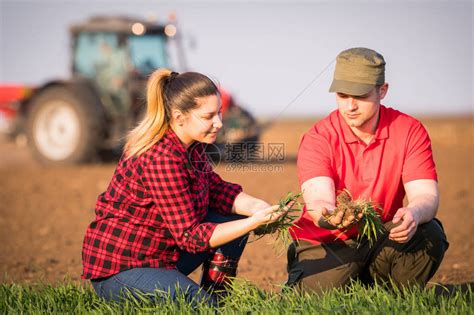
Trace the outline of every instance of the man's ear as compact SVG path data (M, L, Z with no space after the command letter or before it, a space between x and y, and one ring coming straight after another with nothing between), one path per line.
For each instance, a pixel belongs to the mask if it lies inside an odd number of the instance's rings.
M384 83L381 87L380 85L379 92L380 100L384 99L384 98L386 95L388 91L389 85L388 83Z
M180 126L182 126L184 124L185 120L185 116L180 110L176 109L175 108L172 112L172 118L175 123Z

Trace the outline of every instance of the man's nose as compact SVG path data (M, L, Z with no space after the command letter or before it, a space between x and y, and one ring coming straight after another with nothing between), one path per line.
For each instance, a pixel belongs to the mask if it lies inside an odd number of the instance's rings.
M357 109L357 100L355 98L351 97L349 97L347 101L348 102L348 106L349 110L353 110Z

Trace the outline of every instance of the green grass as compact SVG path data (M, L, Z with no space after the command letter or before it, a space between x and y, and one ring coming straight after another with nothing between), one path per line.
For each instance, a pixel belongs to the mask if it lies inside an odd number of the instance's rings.
M0 314L120 314L124 313L137 314L149 313L170 314L239 314L246 313L269 314L331 314L335 313L348 314L460 314L474 314L473 294L471 289L462 291L458 290L448 296L443 294L437 294L435 288L425 289L413 289L396 292L388 292L378 285L367 289L356 283L344 290L340 289L331 291L322 296L306 294L302 294L290 289L278 293L263 291L248 283L238 280L234 285L235 293L227 298L224 306L217 308L201 305L194 309L181 298L174 302L166 300L158 304L136 300L129 300L120 304L116 303L108 303L97 297L90 287L71 283L55 285L41 284L34 285L0 284Z

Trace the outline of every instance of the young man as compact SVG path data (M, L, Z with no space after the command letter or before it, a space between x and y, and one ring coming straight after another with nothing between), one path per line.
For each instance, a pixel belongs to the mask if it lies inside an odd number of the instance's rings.
M320 292L331 288L345 286L352 279L360 279L365 282L383 282L392 280L399 286L411 284L425 285L439 267L448 245L441 223L435 217L438 208L439 196L435 166L433 160L430 140L426 131L419 121L394 109L385 106L380 103L388 91L388 85L385 81L385 60L378 52L365 48L353 48L341 52L336 59L336 67L330 92L335 92L338 109L312 127L303 137L298 154L298 174L306 205L301 219L296 224L301 228L291 231L295 241L288 249L288 285L297 285L303 290ZM363 198L377 203L383 210L381 217L387 231L384 235L379 235L377 243L371 247L366 240L357 247L357 218L352 216L342 221L342 213L328 221L323 218L334 210L336 193L347 188L355 198ZM406 193L409 204L403 206L403 200Z

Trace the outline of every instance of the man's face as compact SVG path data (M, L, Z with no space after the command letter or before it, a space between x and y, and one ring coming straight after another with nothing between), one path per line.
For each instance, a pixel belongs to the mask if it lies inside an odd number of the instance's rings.
M370 92L365 95L359 96L353 96L342 93L336 93L336 100L339 112L349 126L361 129L371 124L369 123L377 120L380 105L380 101L384 98L388 89L388 84L386 83L379 87L375 87Z

